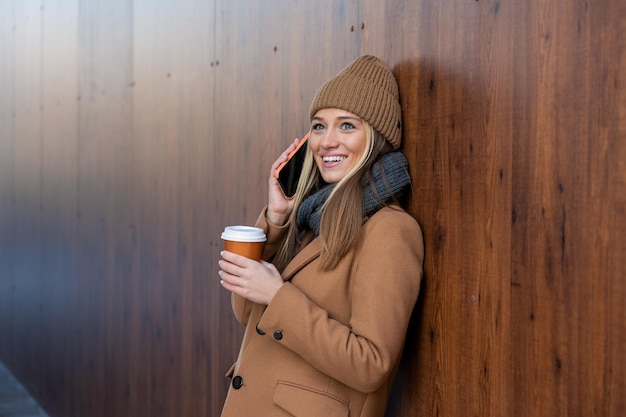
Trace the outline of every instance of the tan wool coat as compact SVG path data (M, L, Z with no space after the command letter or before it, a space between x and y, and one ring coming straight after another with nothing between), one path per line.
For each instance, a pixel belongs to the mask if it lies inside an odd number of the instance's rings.
M411 216L398 207L388 207L380 210L364 223L360 243L349 252L335 269L325 272L319 269L320 248L318 239L311 240L288 265L282 275L285 283L268 306L255 304L237 296L231 298L236 319L246 327L238 359L227 375L232 380L221 417L357 417L382 417L402 352L409 320L419 292L423 261L423 240L420 226ZM284 235L285 228L268 224L263 211L256 225L264 229L268 237L263 256L267 260L272 259Z

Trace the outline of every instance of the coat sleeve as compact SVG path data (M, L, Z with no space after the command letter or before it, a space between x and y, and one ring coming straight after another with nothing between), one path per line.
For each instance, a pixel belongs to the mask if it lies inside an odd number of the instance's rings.
M267 261L271 261L275 255L284 237L287 230L287 225L283 226L278 226L269 222L266 217L267 207L265 207L259 216L255 225L255 226L263 229L267 237L267 241L263 248L262 259ZM244 298L233 293L231 296L231 303L234 314L236 318L240 323L245 325L247 323L253 303Z
M373 392L387 380L399 361L406 335L409 320L418 295L422 275L423 253L423 240L421 230L416 221L405 212L395 210L383 210L366 222L362 243L358 250L355 263L350 270L351 301L351 316L349 324L343 324L329 316L328 312L314 303L293 284L287 283L277 293L260 320L259 327L266 331L279 332L275 341L296 353L312 366L327 375L361 392Z

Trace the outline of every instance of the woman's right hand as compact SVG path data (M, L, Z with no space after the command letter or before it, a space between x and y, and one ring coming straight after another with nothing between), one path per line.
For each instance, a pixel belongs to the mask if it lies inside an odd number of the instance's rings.
M293 208L294 204L293 200L285 197L275 175L276 170L281 163L287 160L287 155L295 149L300 140L296 138L283 152L273 164L271 168L269 179L269 195L268 200L267 219L272 223L280 226L286 223Z

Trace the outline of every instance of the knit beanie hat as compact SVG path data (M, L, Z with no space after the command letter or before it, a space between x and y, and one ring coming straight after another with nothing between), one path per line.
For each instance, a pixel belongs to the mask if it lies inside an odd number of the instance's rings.
M362 55L329 80L317 91L310 108L311 120L318 110L325 108L339 108L351 112L367 122L377 131L397 150L400 146L402 137L401 108L399 101L399 92L397 82L393 74L389 69L379 58L369 55Z

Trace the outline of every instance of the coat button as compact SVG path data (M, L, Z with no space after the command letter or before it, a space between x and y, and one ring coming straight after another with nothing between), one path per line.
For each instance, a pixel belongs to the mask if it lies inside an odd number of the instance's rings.
M235 376L232 381L232 386L233 388L238 390L239 389L243 386L243 378L240 376Z
M256 327L256 332L260 335L265 335L265 332L258 327L258 324Z
M282 332L280 331L276 331L274 334L274 338L277 340L281 340L283 336Z

